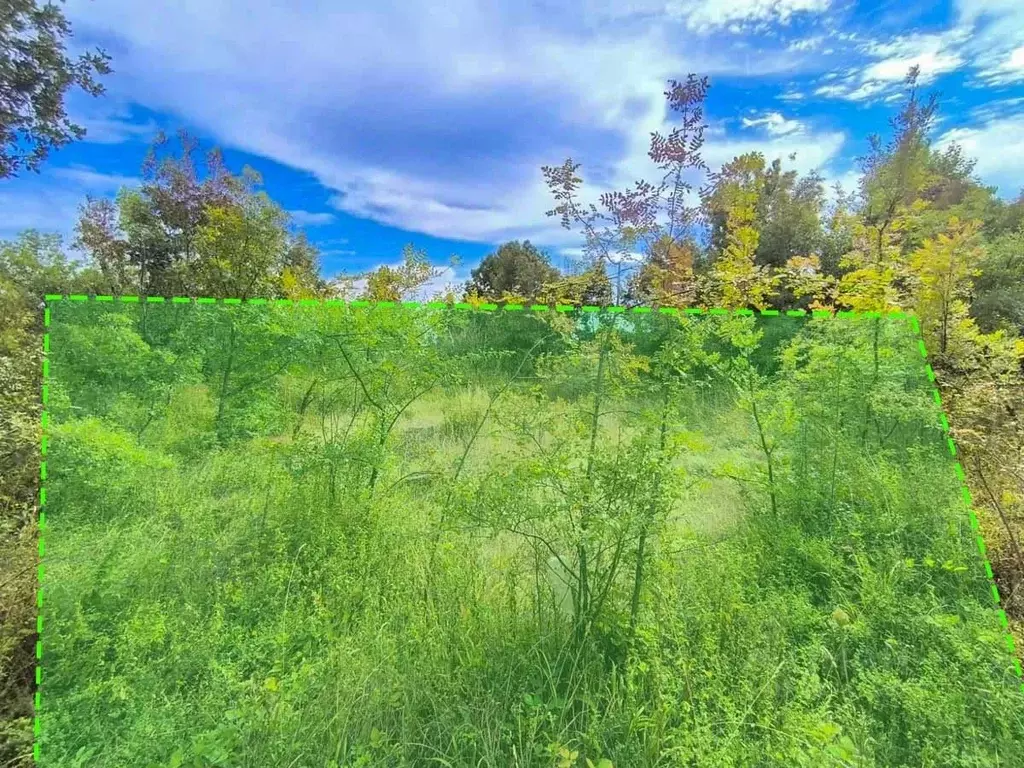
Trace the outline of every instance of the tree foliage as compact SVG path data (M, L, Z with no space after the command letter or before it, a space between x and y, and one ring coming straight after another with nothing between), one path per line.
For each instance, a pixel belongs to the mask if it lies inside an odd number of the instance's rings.
M64 102L69 90L75 87L92 96L100 96L105 90L96 77L110 74L109 57L100 50L84 53L73 59L67 55L66 43L73 33L60 5L51 1L41 5L35 0L5 0L0 7L0 179L15 176L21 170L37 171L52 151L85 136L86 130L70 120Z
M178 133L179 153L167 153L168 139L162 134L157 137L143 164L143 183L139 189L123 189L115 199L90 199L83 205L76 229L76 242L101 269L115 294L170 295L275 296L288 292L292 295L321 295L326 287L318 272L318 255L307 239L290 231L288 215L258 187L261 182L258 173L246 167L239 176L233 175L224 165L221 151L215 148L208 151L204 160L205 174L201 174L197 154L200 144L184 130Z
M536 301L544 286L557 280L561 274L550 263L547 257L527 240L505 242L493 253L485 256L478 267L472 270L470 280L466 285L466 290L493 301L512 301L523 303Z

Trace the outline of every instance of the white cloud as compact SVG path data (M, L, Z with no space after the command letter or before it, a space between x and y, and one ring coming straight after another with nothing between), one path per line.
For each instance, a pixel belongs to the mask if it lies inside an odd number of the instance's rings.
M777 136L781 136L805 131L804 125L800 121L786 118L778 112L768 112L763 117L752 119L742 118L742 124L744 128L761 127L770 135Z
M822 13L830 8L833 0L627 0L584 0L578 14L589 24L614 22L621 23L641 19L663 22L676 20L683 23L690 31L705 34L723 30L736 34L746 31L766 32L772 24L787 25L794 17Z
M309 227L325 225L335 221L335 215L329 212L311 212L300 209L288 210L288 213L296 225Z
M836 201L835 186L838 183L844 193L848 194L857 193L859 190L859 182L861 177L861 173L854 169L850 169L843 171L837 171L831 168L827 168L822 170L823 183L825 187L826 199L830 204Z
M82 141L86 143L101 144L118 144L135 140L150 141L156 137L159 128L155 122L150 120L144 123L135 123L129 120L112 117L81 118L71 117L72 121L86 129L86 135Z
M971 121L977 124L988 123L1003 118L1012 117L1020 114L1024 105L1024 96L1019 96L991 101L974 108L970 112Z
M826 38L822 35L799 39L794 41L787 46L787 50L794 51L814 51L820 49Z
M1024 44L1015 48L993 63L990 63L979 71L978 75L979 79L992 86L1005 85L1024 81ZM992 59L1001 54L996 54ZM985 60L991 62L991 58Z
M940 150L955 142L962 147L966 155L977 160L975 170L986 182L997 186L1002 197L1013 197L1018 193L1024 178L1024 114L1017 114L993 119L972 127L955 128L942 134L935 144Z
M86 190L93 192L116 192L122 187L134 187L140 185L142 180L137 177L97 172L89 166L75 165L54 168L51 172L53 176L73 183Z
M558 4L481 4L472 0L453 0L440 6L426 0L377 0L330 9L312 0L289 3L189 0L153 0L142 15L129 0L69 0L67 9L79 40L106 45L117 54L117 72L110 82L112 96L174 115L222 144L305 171L336 193L332 207L390 225L435 236L489 242L520 236L554 247L579 241L543 214L552 206L538 167L579 156L594 192L632 180L647 151L648 131L663 126L665 81L693 71L712 76L755 77L793 71L806 57L752 47L745 41L706 40L692 32L736 22L786 21L796 14L824 11L830 0L747 0L632 3L626 8L609 0L589 0L579 14Z
M4 181L0 188L0 239L13 239L25 229L34 229L44 233L60 234L66 243L71 244L80 206L88 195L109 196L124 186L136 186L141 182L137 177L100 173L87 166L74 165L65 167L45 167L39 175L28 175Z
M957 28L969 34L960 49L975 73L973 85L996 86L1024 82L1024 4L1018 0L954 0Z
M689 28L695 31L702 32L735 25L735 29L742 31L743 27L752 23L777 22L786 24L795 16L803 14L816 14L826 12L831 5L831 0L683 0L669 5L673 14L685 19Z
M916 55L903 57L895 56L884 59L868 67L864 72L864 77L870 81L897 82L905 80L910 69L915 66L919 68L919 82L923 84L935 79L938 75L956 70L964 61L961 56L952 52L926 51Z
M161 128L152 118L141 121L136 120L129 104L117 99L113 99L106 95L98 99L73 90L68 99L67 105L70 121L86 129L86 135L81 141L86 144L118 144L135 141L151 142Z
M848 92L848 88L846 86L836 85L826 85L818 88L814 91L814 95L826 97L836 97L843 96Z
M765 139L733 139L705 146L704 159L713 169L741 155L750 152L761 152L769 164L775 159L782 159L787 168L795 169L802 175L824 168L838 156L844 146L846 137L842 132L824 132L815 134L803 133L794 133ZM791 155L795 155L795 159L789 160Z
M36 187L30 190L20 187L16 193L13 187L5 186L0 191L0 208L3 212L0 222L0 240L14 240L23 231L33 229L45 233L59 233L67 243L71 240L82 197L80 191L55 185L48 188Z
M884 100L899 92L911 68L916 66L919 70L918 83L925 86L940 76L958 70L967 62L960 49L969 38L969 30L957 27L944 32L932 34L914 33L896 37L885 42L869 41L860 44L856 52L867 59L862 65L826 75L820 81L830 83L819 87L813 93L826 98L839 98L851 101Z
M860 84L857 88L847 91L844 95L845 98L852 101L862 101L885 92L888 89L886 83L875 81L868 81Z

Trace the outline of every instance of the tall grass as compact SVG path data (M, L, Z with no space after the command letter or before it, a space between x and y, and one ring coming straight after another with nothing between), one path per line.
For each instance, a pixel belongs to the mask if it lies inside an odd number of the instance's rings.
M218 442L206 386L182 388L142 436L110 418L63 416L54 428L50 461L52 509L47 558L43 764L57 766L346 766L857 766L1016 767L1024 754L1024 697L1018 692L952 474L942 462L944 447L928 430L909 431L897 447L867 450L856 429L834 431L781 377L770 383L777 412L807 415L771 422L779 447L772 514L756 429L743 400L723 395L684 400L665 427L673 452L664 488L648 489L647 397L628 388L609 389L588 486L586 410L594 400L581 383L574 393L525 385L492 402L494 381L469 377L433 389L402 414L377 457L380 432L343 398L325 410L318 403L261 435ZM581 540L590 548L595 607L581 638L571 556ZM566 522L575 496L560 495L563 484L592 495L591 526L576 540ZM644 557L639 601L634 602L634 569L612 566ZM302 388L282 385L281 410ZM664 526L647 510L664 505Z

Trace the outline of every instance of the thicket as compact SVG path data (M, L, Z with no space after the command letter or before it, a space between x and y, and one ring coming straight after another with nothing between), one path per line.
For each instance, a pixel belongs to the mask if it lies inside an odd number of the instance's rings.
M559 765L1012 766L1024 749L1024 697L999 625L914 334L906 319L695 317L627 313L487 312L346 306L160 305L61 301L51 307L45 630L43 764L182 766Z

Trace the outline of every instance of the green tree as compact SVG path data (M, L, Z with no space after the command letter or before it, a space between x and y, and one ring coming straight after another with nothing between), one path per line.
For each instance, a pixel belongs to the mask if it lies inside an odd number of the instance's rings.
M794 170L784 171L781 160L777 158L768 166L761 152L751 152L733 159L713 175L702 196L702 207L709 229L709 250L713 258L722 253L728 245L728 224L731 190L741 188L749 191L755 196L753 225L759 234L755 257L756 264L779 268L794 256L806 256L819 254L823 245L822 218L824 203L824 190L820 176L812 174L800 179Z
M683 308L692 305L697 295L697 277L695 269L698 255L697 244L691 240L677 241L663 235L655 242L651 253L631 280L626 300L626 304L656 304L660 306Z
M716 210L723 210L725 217L723 250L713 261L711 273L712 293L716 305L728 308L740 308L750 306L762 309L767 306L778 282L767 267L756 263L756 254L760 239L760 233L757 228L757 208L764 185L760 174L763 169L763 156L753 153L736 159L723 174L715 174L712 182Z
M606 271L599 262L577 274L567 275L545 285L538 296L543 303L601 306L608 306L613 302L614 288Z
M300 298L321 295L327 287L318 275L318 253L301 233L292 233L288 215L259 188L261 176L246 166L238 176L226 169L220 149L213 148L204 155L205 174L200 175L197 157L199 143L185 131L178 131L178 150L167 152L169 141L163 133L157 136L143 163L143 184L137 189L122 188L115 199L86 199L76 229L76 244L86 252L107 278L113 293L138 293L143 295L244 296L288 296Z
M64 101L68 91L75 86L91 96L100 96L105 90L95 77L110 74L109 57L100 50L84 53L74 60L67 55L66 41L73 33L59 4L48 2L41 6L36 0L5 0L0 6L0 179L15 176L21 168L36 172L52 150L85 136L85 129L71 121L66 112Z
M224 165L220 151L216 147L205 154L206 177L200 179L195 156L200 145L183 129L178 133L179 153L162 154L169 143L165 133L158 134L147 154L142 166L143 183L139 189L122 188L114 201L88 198L82 207L76 230L77 242L110 277L133 283L120 285L120 291L159 295L194 292L197 288L188 277L196 259L196 242L210 210L242 202L259 181L258 175L246 168L240 177L233 176Z
M1000 328L1014 329L1024 334L1024 225L1018 231L1003 234L987 244L986 253L979 265L980 274L973 277L973 298L970 309L972 315L984 331L990 332Z
M394 267L383 265L365 275L366 285L363 298L373 301L401 301L410 298L432 280L440 275L440 271L432 266L425 251L416 248L411 244L407 244L403 249L401 265Z
M781 267L793 257L816 255L821 252L823 245L822 216L824 204L824 189L820 175L812 174L799 179L795 170L783 171L781 161L777 157L766 170L763 187L757 209L760 237L755 259L757 263L776 268Z
M286 246L281 265L279 294L286 298L297 299L324 297L328 291L327 283L319 274L320 253L316 246L310 243L305 233L300 233Z
M239 204L209 208L205 214L206 220L198 230L195 242L196 258L186 276L202 295L246 298L271 295L277 292L287 250L286 213L263 193L248 196Z
M559 271L551 265L547 257L528 241L512 241L502 244L497 251L486 256L477 268L472 270L470 280L466 285L467 292L474 291L481 297L493 301L514 301L518 303L534 302L538 297L544 286L559 279Z
M911 209L918 217L930 204L920 195L936 182L931 168L932 157L928 142L929 133L934 123L938 99L933 93L922 103L918 94L919 67L913 66L906 77L907 97L901 109L891 121L892 135L885 145L877 134L869 136L869 153L862 158L861 195L864 202L860 214L863 224L861 236L871 238L867 245L875 250L873 258L878 264L886 260L883 250L896 247L901 255L912 249L915 223L906 216ZM898 220L900 231L898 238L891 231Z

